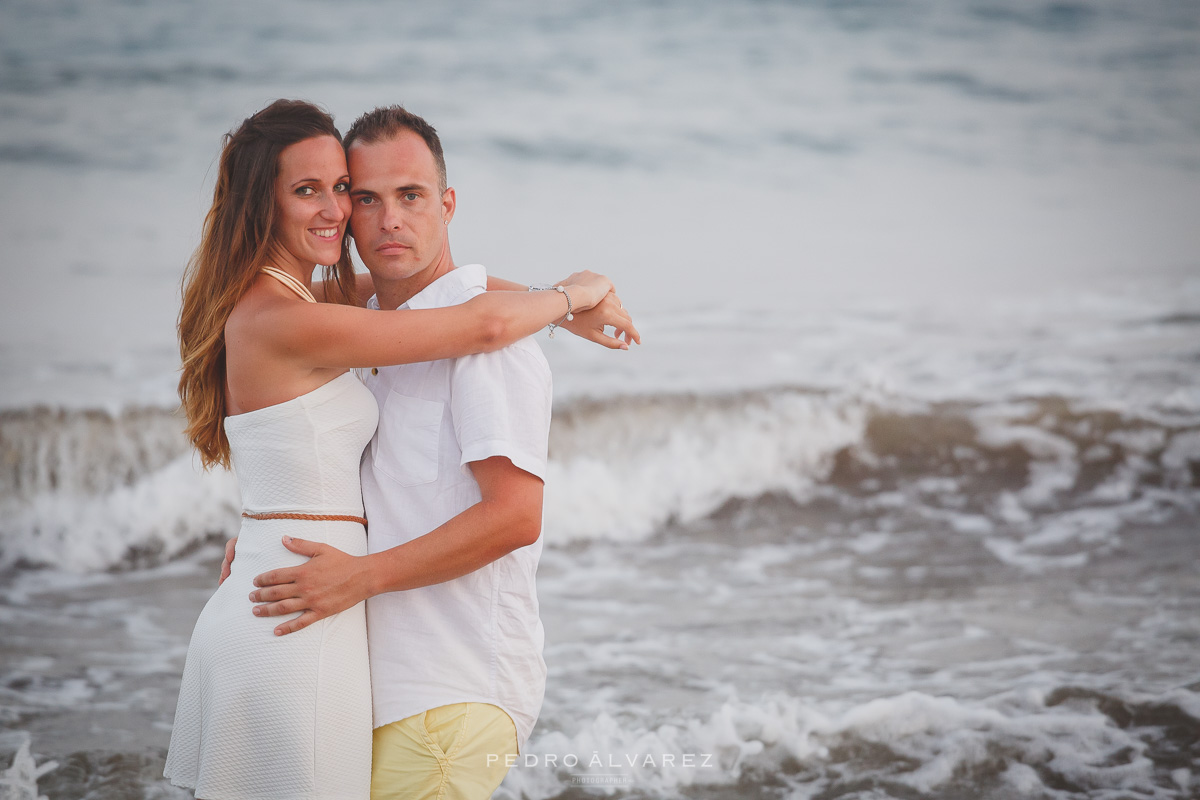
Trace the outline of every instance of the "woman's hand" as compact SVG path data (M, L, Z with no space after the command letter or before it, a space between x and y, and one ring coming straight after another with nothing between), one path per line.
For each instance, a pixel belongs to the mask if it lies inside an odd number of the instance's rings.
M560 284L568 292L571 301L572 311L584 311L592 308L600 303L614 288L610 279L602 275L585 270L573 274Z
M559 326L577 336L612 349L628 349L631 343L641 344L641 339L629 313L624 308L618 296L613 292L609 292L598 304L591 309L575 313L573 320L563 321ZM614 329L614 334L610 336L605 331L606 326Z

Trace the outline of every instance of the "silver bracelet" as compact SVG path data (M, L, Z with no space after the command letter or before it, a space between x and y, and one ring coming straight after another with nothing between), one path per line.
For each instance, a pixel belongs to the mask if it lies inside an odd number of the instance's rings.
M556 291L564 295L567 301L568 306L568 310L565 316L557 323L552 322L548 325L549 333L549 338L553 338L555 329L560 326L562 322L573 320L573 304L569 294L563 286L559 285L529 285L528 291Z

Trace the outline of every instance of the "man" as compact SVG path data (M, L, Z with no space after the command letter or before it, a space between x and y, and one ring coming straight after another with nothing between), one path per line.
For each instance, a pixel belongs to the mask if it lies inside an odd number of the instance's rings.
M531 732L541 706L546 678L534 577L541 548L542 495L551 404L551 373L536 342L527 339L497 352L455 359L372 369L365 380L380 404L380 424L361 466L364 503L370 524L369 556L360 560L327 546L294 539L284 544L311 559L303 566L259 575L255 614L271 615L309 609L276 630L285 634L366 599L374 704L373 797L483 798L491 794ZM371 273L376 293L369 306L385 309L441 307L461 303L485 290L486 274L479 264L455 268L449 249L448 226L455 212L456 192L446 185L444 157L436 132L421 118L395 106L370 111L354 123L345 139L352 189L351 228L358 252ZM587 338L604 340L603 325L593 322ZM628 338L637 336L631 324L622 324Z

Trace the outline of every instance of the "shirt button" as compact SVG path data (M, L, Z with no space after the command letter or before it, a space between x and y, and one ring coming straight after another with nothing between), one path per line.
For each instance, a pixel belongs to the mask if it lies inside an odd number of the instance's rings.
M377 367L373 367L371 370L371 373L373 376L378 374L379 371Z

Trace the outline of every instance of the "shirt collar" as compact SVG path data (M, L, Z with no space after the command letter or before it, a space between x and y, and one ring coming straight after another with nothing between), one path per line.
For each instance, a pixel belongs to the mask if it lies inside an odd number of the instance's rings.
M431 283L403 304L399 308L419 309L438 308L460 304L481 291L486 291L486 271L484 265L472 264L458 267L451 270ZM369 308L379 309L377 296L372 296L367 304Z

